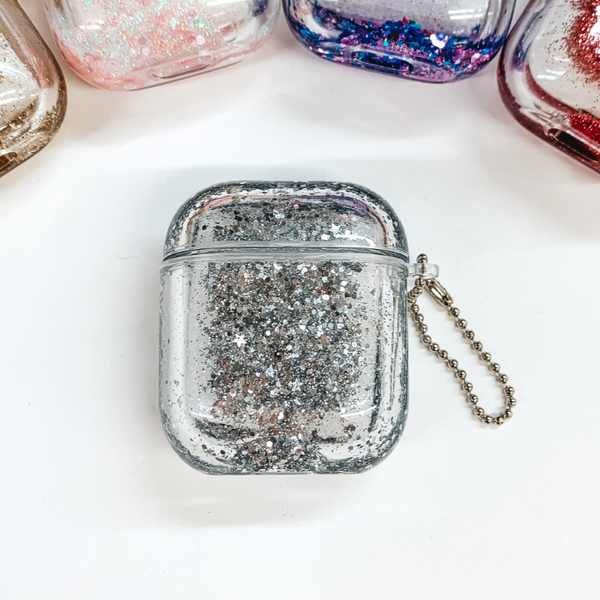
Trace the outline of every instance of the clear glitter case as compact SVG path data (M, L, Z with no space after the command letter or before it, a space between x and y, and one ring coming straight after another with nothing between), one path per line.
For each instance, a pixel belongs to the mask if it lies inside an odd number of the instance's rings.
M160 407L166 434L175 451L191 466L210 474L291 473L356 473L372 467L388 455L402 434L407 411L407 298L408 250L403 228L390 206L373 192L354 185L335 183L237 182L208 188L183 205L173 220L167 236L161 279L160 375Z
M7 173L35 154L50 142L63 121L66 108L66 91L63 78L56 61L28 18L15 0L4 0L0 5L0 176Z
M514 7L515 0L283 0L287 20L296 37L317 55L333 61L428 82L443 83L471 75L487 64L500 48L506 36Z
M595 170L600 172L600 35L600 0L546 0L531 3L512 32L504 50L499 69L499 84L504 103L516 119L527 129Z
M274 0L44 0L47 16L58 45L67 62L78 75L94 86L115 90L134 90L158 85L236 63L251 54L263 44L270 34L278 13L279 3Z

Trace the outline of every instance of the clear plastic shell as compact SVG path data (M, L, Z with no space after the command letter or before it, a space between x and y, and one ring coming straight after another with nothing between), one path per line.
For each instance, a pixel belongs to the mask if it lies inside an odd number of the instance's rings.
M56 61L28 18L15 0L6 0L0 4L0 176L5 174L35 154L50 142L63 121L66 108L66 91L63 78Z
M333 61L423 81L439 83L452 81L475 73L488 63L499 50L506 36L514 7L514 0L284 0L284 7L288 22L296 37L311 50L320 56Z
M167 239L161 276L160 405L166 435L179 455L194 467L211 474L359 472L372 466L389 454L401 435L407 412L407 362L406 307L407 252L403 229L388 205L365 189L340 183L232 183L206 190L185 204L173 221Z
M44 0L47 16L58 45L67 62L77 74L92 85L113 90L134 90L158 85L236 63L252 53L264 43L270 34L280 6L275 0L93 0Z
M504 103L516 119L527 129L595 170L600 172L600 38L598 31L600 24L600 2L596 0L537 0L531 3L511 33L504 49L499 69L499 85Z

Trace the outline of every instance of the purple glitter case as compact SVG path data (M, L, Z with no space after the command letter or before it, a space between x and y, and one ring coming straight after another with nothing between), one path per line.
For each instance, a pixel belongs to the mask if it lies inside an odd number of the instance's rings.
M190 199L175 216L168 232L161 278L160 375L160 409L166 434L175 451L190 465L208 474L295 473L356 473L374 466L391 452L403 431L407 412L407 303L408 251L403 228L390 206L376 194L355 185L325 182L240 182L213 186Z
M515 0L284 0L285 13L289 24L296 37L317 55L332 61L428 82L441 83L448 82L474 74L488 63L502 46L511 21Z

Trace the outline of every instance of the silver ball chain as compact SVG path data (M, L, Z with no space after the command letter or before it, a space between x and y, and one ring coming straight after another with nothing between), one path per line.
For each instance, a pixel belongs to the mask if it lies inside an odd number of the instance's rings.
M490 352L484 352L482 343L475 340L475 333L467 327L467 321L460 317L460 310L453 305L453 300L446 290L436 279L416 276L413 287L408 294L408 302L409 310L420 336L421 342L450 368L461 383L461 387L465 393L467 402L474 407L472 413L485 424L500 425L513 416L512 409L516 406L515 391L513 387L506 385L509 377L502 373L500 365L492 360ZM416 302L425 289L438 303L446 308L450 317L454 318L457 328L462 330L464 338L470 341L471 348L476 351L483 362L487 363L490 371L495 374L497 381L503 386L506 408L496 416L488 415L483 408L478 406L479 398L473 392L473 385L466 380L467 376L466 371L460 369L458 361L450 358L448 352L444 350L427 335L428 328ZM422 265L427 265L428 259L424 253L417 257L417 264ZM424 274L428 269L421 269Z

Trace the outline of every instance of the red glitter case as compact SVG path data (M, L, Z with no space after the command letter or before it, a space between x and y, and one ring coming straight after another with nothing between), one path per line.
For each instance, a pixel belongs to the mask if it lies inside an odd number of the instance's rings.
M516 119L530 131L600 173L600 15L600 0L534 0L528 6L506 43L499 67L499 86L504 103Z

